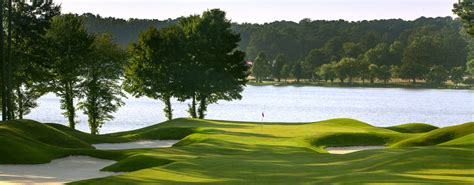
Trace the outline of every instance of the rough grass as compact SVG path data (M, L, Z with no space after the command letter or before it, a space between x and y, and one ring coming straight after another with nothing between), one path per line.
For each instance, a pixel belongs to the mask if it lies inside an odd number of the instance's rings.
M392 145L392 147L401 147L424 146L428 146L440 144L446 142L471 134L474 132L474 122L470 122L464 124L453 126L437 129L420 135L415 137L409 138L405 140L399 142Z
M386 127L386 129L387 129L402 133L425 133L433 130L438 129L438 127L431 125L423 123L406 123L408 124L404 124L390 127Z
M95 143L104 140L111 142L142 139L182 139L172 148L103 151L86 148L65 148L57 146L50 146L53 150L41 148L50 145L19 137L14 137L6 143L15 148L2 149L2 162L34 161L37 156L48 160L67 155L86 155L119 161L103 169L107 171L121 171L128 172L121 175L75 182L71 184L188 184L192 183L207 184L213 183L230 184L291 184L372 183L445 183L449 184L474 182L474 146L470 142L473 132L471 123L452 127L440 128L427 133L401 133L388 129L375 127L353 119L336 119L310 123L259 123L190 119L177 119L137 130L98 136L94 136L58 127L49 127L88 143ZM442 145L427 138L425 145L437 145L421 147L404 147L362 151L344 155L325 154L324 146L370 145L390 145L417 138L436 137L446 132L451 133L451 140L454 144L444 141ZM8 156L26 152L35 157L8 159L3 157L5 151ZM0 132L1 141L9 136ZM25 148L17 152L17 148Z

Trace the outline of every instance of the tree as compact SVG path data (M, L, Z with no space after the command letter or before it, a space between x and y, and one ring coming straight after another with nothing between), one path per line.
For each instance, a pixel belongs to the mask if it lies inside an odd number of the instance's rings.
M384 84L388 84L386 83L392 78L391 73L391 69L390 67L386 65L383 65L379 67L379 72L377 74L377 78L384 81Z
M459 67L455 67L451 69L450 74L449 73L451 81L456 85L460 84L463 80L464 74L464 70L460 65Z
M44 66L44 61L47 61L47 55L44 36L45 30L49 28L50 24L52 18L60 14L60 7L56 5L51 1L36 1L32 3L27 3L20 1L16 1L13 11L13 39L13 45L15 46L12 51L14 61L11 65L12 70L10 83L12 88L12 93L11 99L14 104L13 108L13 118L18 118L22 119L25 114L29 113L31 109L37 106L36 100L48 91L43 87L46 80L48 81L46 73L47 70Z
M443 66L439 65L436 65L432 67L426 77L427 82L436 85L441 85L449 79L449 75L448 72Z
M317 68L326 63L329 62L326 55L322 49L312 49L302 62L302 69L305 77L310 78L312 78L313 72L315 68Z
M366 61L362 60L357 60L356 68L352 69L357 72L356 76L360 77L361 81L362 79L363 84L365 84L365 80L369 79L369 67L370 63Z
M373 84L375 79L379 76L380 71L379 67L375 64L370 64L368 68L369 70L369 79L371 84Z
M196 96L199 103L198 115L202 120L205 116L205 113L209 104L215 103L219 100L224 100L229 101L242 98L241 93L247 81L248 73L248 67L244 60L246 54L238 49L238 44L241 40L240 35L234 32L231 28L232 25L229 19L226 18L226 13L218 9L212 9L204 12L200 18L195 18L194 22L186 21L180 24L187 35L187 44L188 52L192 57L191 62L198 65L191 65L193 68L198 70L193 79L197 79L197 87L192 95ZM269 65L267 73L271 73L271 69Z
M333 82L336 77L336 70L335 68L336 64L332 63L328 63L330 64L323 64L320 68L319 73L322 78L327 82L327 81L331 81L331 83Z
M266 56L263 52L260 52L253 62L252 71L253 76L256 78L256 82L258 83L262 82L262 79L264 79L270 75L270 64Z
M78 98L80 94L79 84L81 81L81 75L85 73L85 65L90 58L91 50L91 46L95 37L88 34L83 25L83 21L75 15L71 14L67 14L52 18L51 27L46 32L45 37L48 44L48 49L49 61L48 66L51 78L49 85L51 89L57 96L61 98L61 108L65 110L64 115L68 118L69 126L74 129L75 127L75 123L74 119L76 115L74 103L74 98Z
M466 63L466 72L470 74L472 78L474 75L474 59L472 59L470 60Z
M343 44L343 48L345 56L345 57L349 57L356 58L361 54L363 54L364 48L360 45L362 44L357 43L357 44L353 42L346 42Z
M4 37L5 33L4 32L3 22L4 18L4 0L0 0L0 23L1 21L0 28L0 61L2 65L2 74L1 81L2 109L2 121L6 121L7 119L6 91L7 91L6 86L7 81L6 80L6 63L4 59L5 54L4 51L4 42L5 44Z
M181 72L190 69L185 62L189 59L186 53L184 32L179 26L172 26L159 31L155 28L151 28L139 35L139 39L137 43L133 43L130 47L129 52L131 56L130 62L126 66L125 72L124 89L136 97L146 96L153 99L158 99L164 102L165 106L164 111L167 118L172 119L171 97L189 93L186 88L193 89L192 84L184 80L192 78ZM180 89L177 87L183 87Z
M390 73L392 78L399 78L400 68L397 66L393 65L391 66L390 67Z
M459 0L457 1L459 2L454 4L453 12L459 16L462 20L467 31L469 33L473 36L474 36L474 2L471 0Z
M303 75L302 66L301 68L301 63L299 62L297 62L293 67L291 71L291 75L296 79L296 82L299 82Z
M382 65L389 61L390 58L389 53L389 48L386 43L381 43L377 45L376 46L376 47L369 49L364 55L364 60L372 64Z
M92 46L93 50L92 54L93 58L85 65L86 70L80 88L85 99L79 102L79 108L83 110L88 117L88 123L90 128L91 134L98 134L101 127L105 122L114 118L111 113L116 112L120 106L124 104L121 98L125 96L119 83L120 78L123 73L123 67L125 62L126 56L125 52L116 44L114 43L111 34L103 34L101 35L97 35Z
M358 63L356 59L354 58L343 57L337 64L336 67L336 73L338 77L341 81L341 83L344 83L344 81L347 77L349 79L349 83L352 84L353 78L356 77L358 73L359 73L357 69L358 67Z
M283 66L287 63L286 58L284 54L280 54L276 57L275 62L273 65L272 72L273 77L277 79L277 80L279 83L282 77L282 74L281 74Z
M431 38L426 36L422 36L424 37L419 37L415 38L409 46L405 50L402 61L402 65L400 69L400 77L404 79L411 79L412 83L416 83L416 79L423 79L426 74L427 74L429 70L429 66L428 61L435 61L440 59L436 55L438 48L439 44Z
M290 66L288 64L284 64L282 68L281 74L283 79L285 79L285 83L286 82L290 75Z

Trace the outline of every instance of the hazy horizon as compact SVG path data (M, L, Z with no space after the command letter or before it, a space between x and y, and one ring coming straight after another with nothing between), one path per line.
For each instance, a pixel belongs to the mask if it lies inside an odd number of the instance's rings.
M260 1L242 0L138 0L57 0L54 2L62 4L63 13L75 13L79 14L88 13L97 14L103 17L112 17L126 19L134 18L139 19L157 19L161 20L172 19L193 14L199 14L208 9L219 8L227 12L228 16L233 22L242 23L265 23L277 21L289 21L298 22L303 19L308 18L312 20L337 20L341 19L349 21L354 21L392 19L414 20L421 17L455 17L451 11L453 3L458 2L455 0L401 0L397 1L377 0L351 0L347 1L339 0L298 0L294 1L284 0L264 0Z

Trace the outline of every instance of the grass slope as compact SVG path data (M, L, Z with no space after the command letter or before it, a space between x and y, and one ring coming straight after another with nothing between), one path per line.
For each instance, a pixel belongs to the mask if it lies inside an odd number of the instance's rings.
M339 182L350 183L470 183L474 182L474 145L467 143L470 139L460 135L458 129L465 129L472 134L473 130L465 124L455 128L440 128L427 133L401 133L388 129L375 127L359 121L350 119L336 119L310 123L263 123L186 119L176 119L159 124L136 130L98 136L94 136L56 125L49 125L45 128L52 129L88 143L95 143L103 141L114 142L142 139L182 139L172 148L103 151L87 148L67 148L47 144L34 139L15 136L8 142L3 142L3 138L11 136L0 131L0 141L14 147L13 149L0 149L2 153L14 156L25 151L15 149L23 147L28 152L38 150L35 154L46 159L51 159L66 155L79 154L119 161L103 169L109 171L121 171L128 172L121 175L75 182L70 184L188 184L192 183L207 184L211 183L232 184L294 184L307 183L326 184ZM326 154L324 148L329 146L364 145L391 145L437 131L458 133L452 142L459 144L422 147L406 147L364 151L343 155ZM1 156L0 161L17 162L22 159L5 159ZM42 150L42 146L48 146L53 150ZM35 121L30 124L40 124ZM6 123L3 127L10 127ZM27 158L30 163L32 158Z
M392 130L397 132L406 133L425 133L433 130L438 129L438 127L427 124L421 123L406 123L408 124L404 124L390 127L386 127L386 129Z
M420 135L415 137L410 138L399 142L392 145L392 147L401 147L424 146L428 146L440 144L446 142L471 134L474 132L474 122L470 122L464 124L437 129Z
M148 128L154 129L162 127L193 129L193 133L184 138L172 148L150 150L143 155L133 156L138 159L125 160L127 165L121 164L113 167L115 171L128 170L126 166L145 164L145 157L154 157L157 161L157 166L144 168L117 176L75 182L71 184L187 184L191 183L202 184L216 183L225 184L286 184L315 183L326 184L338 182L357 183L469 183L474 181L474 161L472 157L474 151L471 145L453 146L446 147L436 146L417 148L399 148L365 151L344 155L335 155L325 154L324 146L342 146L354 144L361 145L389 145L413 137L417 137L421 134L401 133L387 129L375 127L359 121L350 119L336 119L312 123L287 124L283 123L262 123L183 119L177 119ZM168 159L169 163L161 160ZM135 130L131 132L138 134Z

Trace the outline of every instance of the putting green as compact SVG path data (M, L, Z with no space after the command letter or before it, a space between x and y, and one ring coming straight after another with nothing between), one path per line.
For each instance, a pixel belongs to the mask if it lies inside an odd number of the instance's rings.
M49 123L47 127L78 140L82 143L119 142L147 139L182 139L172 148L103 151L90 149L89 145L72 148L65 148L54 142L45 143L29 136L7 137L3 131L10 128L9 124L25 124L38 125L39 123L31 121L22 121L0 125L0 136L8 139L9 146L22 145L12 149L1 147L0 153L12 155L18 153L17 149L34 150L35 155L43 156L42 160L26 155L21 160L14 157L0 158L0 163L39 163L66 155L79 154L119 161L103 170L112 171L125 171L130 172L121 175L75 182L71 184L147 184L151 183L178 184L186 183L259 184L333 183L337 182L358 183L474 183L474 146L471 140L474 126L473 122L451 127L437 129L424 133L410 133L375 127L359 121L350 119L335 119L312 123L261 123L184 119L177 119L137 130L98 136L94 136ZM373 146L381 144L390 148L363 151L342 155L327 154L324 148L331 146ZM450 138L435 139L439 144L427 138L453 134L457 133ZM415 140L410 146L430 145L421 147L408 147L398 144ZM35 145L49 146L52 150L40 150ZM33 131L25 131L29 135L36 133ZM3 138L0 143L4 147Z

